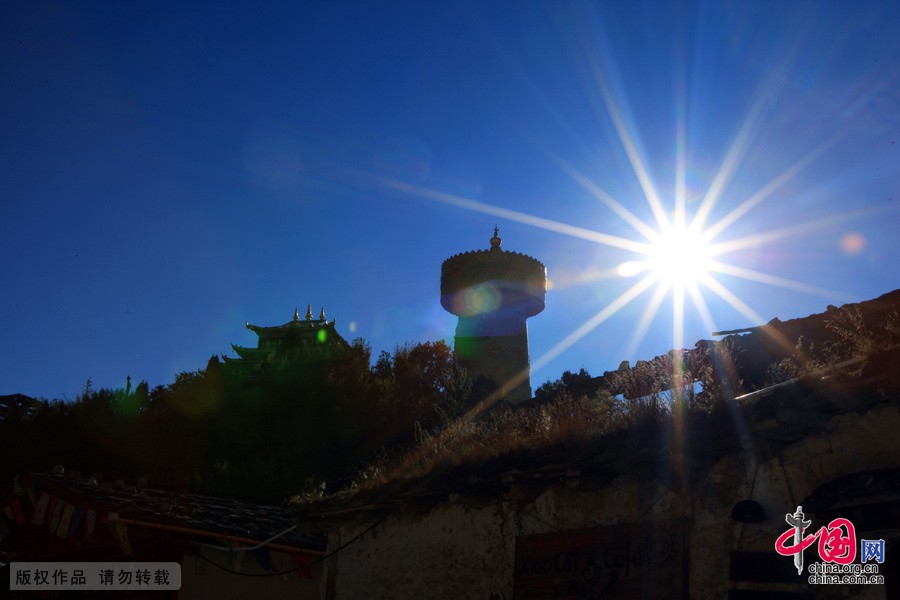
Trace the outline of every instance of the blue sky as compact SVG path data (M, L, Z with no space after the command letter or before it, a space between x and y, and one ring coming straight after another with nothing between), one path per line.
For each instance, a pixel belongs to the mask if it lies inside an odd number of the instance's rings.
M731 329L820 312L828 305L868 299L898 288L900 165L900 7L890 2L366 3L10 2L0 6L0 253L0 315L0 392L74 398L89 376L96 386L123 386L127 374L156 386L256 338L242 324L274 325L288 321L296 307L324 308L345 338L364 337L376 353L409 342L452 338L456 320L439 306L440 264L452 254L487 247L493 226L499 225L504 248L530 254L545 263L552 283L544 312L529 321L533 386L582 366L594 374L710 336L710 328ZM686 293L682 328L674 328L678 294L650 280L634 291L647 272L625 277L620 265L643 259L620 240L646 241L636 220L655 231L678 221L680 206L687 222L706 214L701 231L722 223L712 243L732 242L697 279L705 311Z

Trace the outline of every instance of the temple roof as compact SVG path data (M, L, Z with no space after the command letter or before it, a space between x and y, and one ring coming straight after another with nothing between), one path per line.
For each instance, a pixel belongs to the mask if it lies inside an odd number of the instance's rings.
M244 347L232 344L232 349L238 354L241 359L248 360L261 360L265 358L268 353L265 349ZM234 360L226 357L226 361Z
M246 323L246 328L256 333L261 337L265 336L270 337L279 337L288 332L309 332L314 334L323 328L335 329L336 320L327 321L324 308L322 308L318 319L313 318L311 309L311 305L308 305L305 319L301 319L299 315L299 310L295 308L294 316L291 321L278 326L259 326Z
M225 357L225 363L232 364L263 363L273 355L277 355L299 347L311 348L329 346L349 347L347 341L336 331L336 320L327 321L324 308L322 308L318 319L314 319L310 304L308 305L305 318L301 319L299 310L295 309L292 320L278 326L259 326L246 323L246 328L257 334L259 338L257 347L253 348L232 344L232 348L240 358L236 359Z

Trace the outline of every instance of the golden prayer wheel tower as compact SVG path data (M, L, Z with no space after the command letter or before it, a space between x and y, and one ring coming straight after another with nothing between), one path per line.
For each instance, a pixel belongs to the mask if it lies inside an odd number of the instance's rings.
M474 382L481 377L499 391L500 398L512 402L521 402L532 398L526 320L544 310L546 287L546 268L540 261L523 254L502 250L499 229L495 226L490 249L471 251L456 255L443 261L441 273L441 304L449 312L459 317L455 338L455 352L461 364L466 367Z

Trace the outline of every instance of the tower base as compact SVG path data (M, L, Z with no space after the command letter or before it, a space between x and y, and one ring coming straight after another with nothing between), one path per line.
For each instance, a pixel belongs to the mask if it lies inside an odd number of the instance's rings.
M530 371L527 340L527 330L517 334L502 336L456 336L454 340L455 353L460 364L468 370L469 374L478 387L478 379L483 377L485 386L494 391L499 390L499 398L514 403L526 401L532 398L532 390L530 384Z

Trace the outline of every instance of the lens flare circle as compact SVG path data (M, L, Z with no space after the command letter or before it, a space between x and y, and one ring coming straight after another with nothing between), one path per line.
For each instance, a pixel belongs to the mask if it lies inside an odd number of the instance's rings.
M456 296L454 303L454 308L460 315L471 316L493 312L499 308L502 299L501 294L496 288L490 285L474 285Z

